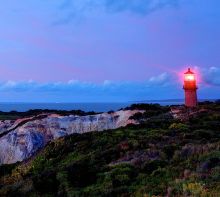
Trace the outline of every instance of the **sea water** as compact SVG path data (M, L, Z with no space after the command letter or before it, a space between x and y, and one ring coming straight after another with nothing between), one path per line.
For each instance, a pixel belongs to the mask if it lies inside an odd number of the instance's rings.
M115 111L129 106L134 103L140 103L138 102L126 102L122 103L0 103L0 111L6 112L15 111L22 112L35 109L41 109L60 110L81 110L87 112L91 111L100 112L107 112L112 110ZM171 101L173 102L140 102L143 103L158 103L162 105L182 104L182 102L177 102Z

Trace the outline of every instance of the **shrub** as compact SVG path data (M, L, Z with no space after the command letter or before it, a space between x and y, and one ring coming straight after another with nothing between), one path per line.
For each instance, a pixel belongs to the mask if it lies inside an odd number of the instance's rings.
M209 130L200 129L198 130L193 131L192 136L196 139L209 139L213 137L214 136L213 132Z
M146 172L148 174L150 174L159 168L162 168L166 166L167 164L167 162L166 161L158 160L154 160L149 162L148 162L145 164L143 169L145 173Z
M172 123L169 127L170 130L173 130L179 132L188 132L189 130L189 126L185 124L181 123Z
M183 186L183 194L186 195L191 195L195 197L200 197L205 196L203 197L207 196L207 193L205 189L204 190L204 185L200 183L194 182L196 183L184 183Z

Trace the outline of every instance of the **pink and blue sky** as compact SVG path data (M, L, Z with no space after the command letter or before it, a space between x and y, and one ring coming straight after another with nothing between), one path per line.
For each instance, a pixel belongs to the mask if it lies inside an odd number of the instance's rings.
M8 0L0 3L0 101L19 102L118 102L154 99L171 99L183 97L182 85L179 74L190 66L198 72L200 77L198 94L200 98L220 98L220 38L220 0L214 0L46 0L42 1L32 0Z

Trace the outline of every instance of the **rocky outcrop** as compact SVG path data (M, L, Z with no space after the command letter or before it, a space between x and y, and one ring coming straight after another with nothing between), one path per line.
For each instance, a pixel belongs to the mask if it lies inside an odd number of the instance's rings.
M173 106L175 107L171 107L170 113L174 119L177 119L183 121L188 121L190 117L191 118L195 118L199 116L200 115L210 113L210 110L201 108L188 108L184 106Z
M0 120L0 133L1 135L4 131L9 129L14 125L15 121L13 120Z
M120 111L112 113L104 113L95 115L81 116L69 115L71 116L62 116L54 114L49 115L45 118L39 119L31 119L27 122L21 125L16 127L5 135L0 138L0 164L9 164L24 160L29 158L35 154L39 149L43 148L46 144L52 140L68 135L75 133L84 133L94 131L101 131L123 127L129 124L136 124L137 122L128 118L141 111L133 110L127 110L125 111ZM11 122L2 127L7 128L15 127L12 125L18 125L14 123L16 122ZM16 121L19 122L19 120Z

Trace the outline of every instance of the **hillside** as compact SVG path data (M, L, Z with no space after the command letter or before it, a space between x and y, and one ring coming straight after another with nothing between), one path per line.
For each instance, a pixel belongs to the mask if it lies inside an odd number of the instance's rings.
M182 106L172 107L162 107L158 105L148 105L146 104L134 105L125 110L146 110L146 112L136 114L131 118L139 121L141 125L130 125L124 128L99 132L93 132L81 134L75 134L58 139L51 142L35 156L25 162L21 163L0 166L0 196L79 196L104 196L108 197L117 196L171 196L220 196L220 105L217 101L216 103L201 103L197 109L188 110Z
M73 114L69 115L62 115L55 113L46 113L28 117L26 118L20 118L15 121L11 121L7 120L1 122L0 127L0 165L5 164L12 164L17 162L26 160L30 158L43 148L50 142L61 137L67 136L72 134L77 133L81 134L93 131L101 131L120 128L126 126L130 124L138 124L137 120L130 119L133 115L138 113L141 114L141 110L120 110L115 112L103 113L91 115L77 115Z

